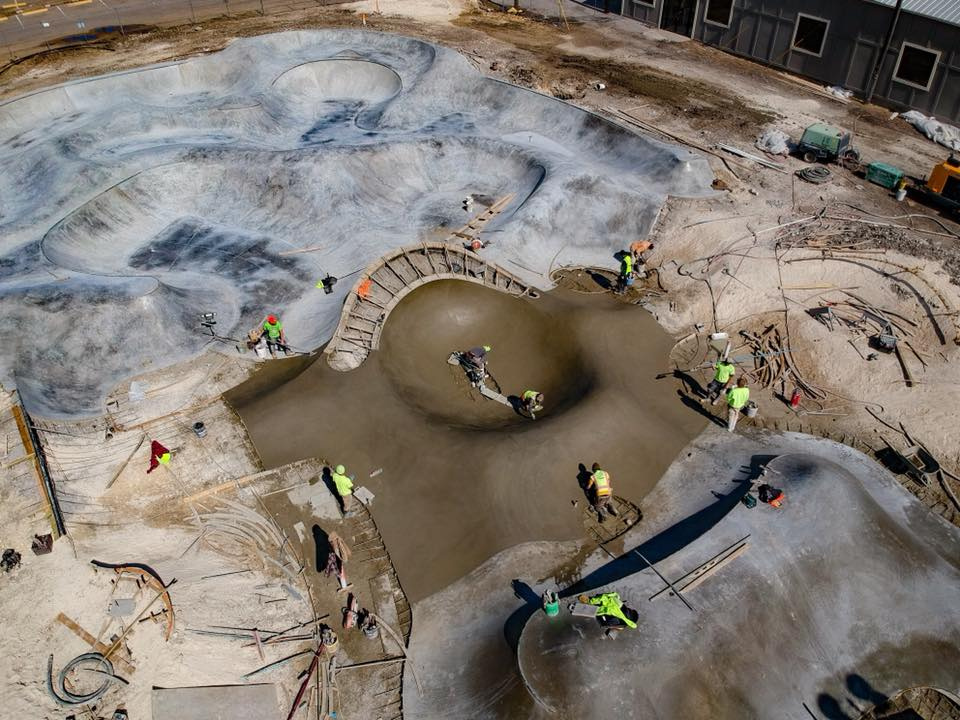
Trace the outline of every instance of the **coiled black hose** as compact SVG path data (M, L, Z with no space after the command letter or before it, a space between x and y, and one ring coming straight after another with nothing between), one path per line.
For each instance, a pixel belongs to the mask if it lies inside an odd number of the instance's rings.
M78 705L94 701L103 695L116 680L127 684L123 679L115 675L112 663L100 653L90 652L79 655L66 664L60 671L56 689L53 683L53 653L48 657L47 678L47 689L50 696L59 704L63 706ZM74 668L80 665L94 660L97 666L82 668L92 672L96 672L104 676L102 685L92 692L82 695L73 693L66 688L66 676Z

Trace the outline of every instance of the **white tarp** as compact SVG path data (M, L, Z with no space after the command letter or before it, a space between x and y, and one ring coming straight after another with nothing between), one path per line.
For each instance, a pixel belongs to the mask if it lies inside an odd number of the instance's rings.
M910 111L899 115L905 120L932 140L954 151L960 151L960 129L943 123L932 117L928 117L917 111Z

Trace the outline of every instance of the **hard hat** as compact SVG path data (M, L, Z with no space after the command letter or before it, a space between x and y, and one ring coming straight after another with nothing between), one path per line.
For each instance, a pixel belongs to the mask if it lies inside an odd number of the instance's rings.
M341 475L345 473L346 470L344 465L341 464L336 466L335 471L336 473Z
M271 314L272 315L268 315L267 320L268 323L274 324L278 321L277 320L276 316Z
M487 345L482 345L483 349L488 352L492 350L491 346Z

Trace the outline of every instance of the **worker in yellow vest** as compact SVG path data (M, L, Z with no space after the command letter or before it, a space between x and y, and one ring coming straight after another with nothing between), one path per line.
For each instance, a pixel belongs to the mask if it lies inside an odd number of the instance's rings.
M343 511L346 516L350 515L353 495L352 493L353 487L352 477L346 475L346 470L344 465L338 464L331 473L331 477L341 501Z
M578 600L582 603L597 606L596 617L600 625L608 629L608 635L611 630L621 630L627 628L636 629L639 615L637 611L625 605L617 592L610 592L588 597L584 595L579 596Z
M592 468L592 473L587 484L587 491L592 490L591 502L600 522L604 522L604 511L612 516L618 516L612 502L613 496L609 473L601 469L598 463L593 463Z
M728 389L732 386L736 370L735 366L726 359L718 359L714 366L715 374L713 379L709 383L706 390L707 394L705 399L714 405L718 402L721 394L725 394Z
M621 264L616 293L623 294L634 282L634 265L633 254L624 251L621 255Z
M532 419L536 419L535 412L542 410L544 398L543 394L535 390L525 390L521 397L521 409L528 414Z
M749 400L750 394L746 378L742 376L738 379L736 387L730 388L726 393L728 408L728 432L733 432L739 418L741 412L747 404Z

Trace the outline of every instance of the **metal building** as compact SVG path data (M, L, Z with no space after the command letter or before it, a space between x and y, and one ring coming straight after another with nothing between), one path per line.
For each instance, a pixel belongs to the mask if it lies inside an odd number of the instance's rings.
M899 109L913 108L948 121L960 121L960 0L587 0L590 5L623 14L650 25L687 36L729 52L802 75L828 85L836 85L854 91L856 95Z

